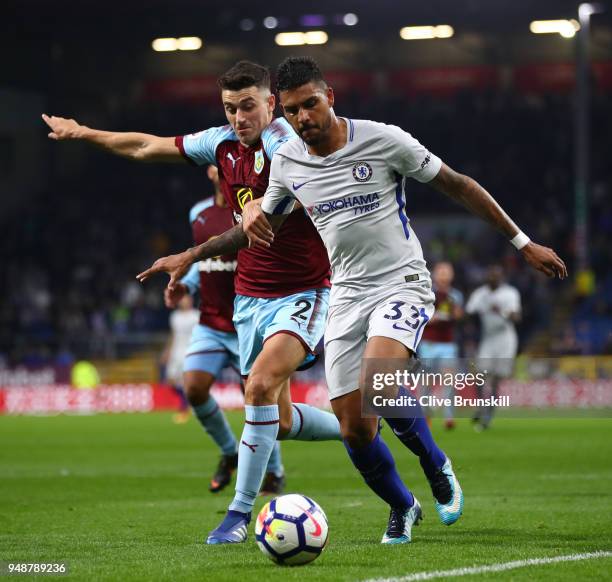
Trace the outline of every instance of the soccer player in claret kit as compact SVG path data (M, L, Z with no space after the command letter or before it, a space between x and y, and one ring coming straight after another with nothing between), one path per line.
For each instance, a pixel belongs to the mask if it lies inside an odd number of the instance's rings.
M284 114L303 140L286 143L276 152L263 205L242 224L252 244L275 247L274 235L297 200L305 208L326 244L332 267L332 291L328 323L325 331L326 373L332 407L340 421L344 441L351 460L372 490L390 506L390 518L381 543L403 543L411 541L411 527L421 519L421 506L398 475L392 455L379 434L377 419L361 415L360 370L362 357L407 360L416 352L423 328L434 312L434 294L419 242L407 219L405 189L407 176L428 184L459 202L506 235L531 266L550 276L566 277L566 266L554 251L531 242L483 187L467 176L456 173L401 128L370 121L339 118L334 113L334 95L313 59L303 57L285 59L277 71L277 87ZM443 523L450 525L462 515L463 496L448 457L436 446L424 417L386 419L396 437L417 456L431 485L437 511Z
M247 240L240 225L213 239L180 255L157 261L155 266L137 276L143 282L149 274L165 270L173 271L168 287L172 291L194 262L239 251L235 282L236 300L233 320L238 334L241 373L245 378L245 426L240 442L235 496L223 521L206 539L209 544L238 543L246 540L253 506L265 474L267 464L277 438L310 441L341 440L340 427L335 415L304 404L292 404L289 389L289 377L296 369L313 361L315 348L322 336L326 318L329 292L329 261L321 239L303 211L299 208L278 234L281 243L274 249L248 248ZM221 98L229 124L185 136L166 138L146 134L109 132L92 129L63 118L42 116L51 130L50 139L81 139L128 158L143 161L188 161L196 165L212 164L218 167L221 189L238 222L247 202L260 198L266 190L272 156L282 144L298 137L285 119L273 119L275 97L271 94L269 72L265 67L242 60L220 77Z
M454 269L451 263L444 261L436 263L432 271L433 291L435 295L435 313L424 329L418 351L418 357L426 363L429 368L442 373L452 373L456 371L457 359L459 355L459 347L456 337L456 324L463 316L463 294L457 289L452 286L454 275ZM444 407L445 428L452 429L456 426L453 416L453 405ZM452 401L454 394L454 388L450 385L443 396Z
M221 459L208 487L211 492L219 492L228 485L238 462L238 444L223 412L209 391L222 369L228 365L240 372L239 361L238 338L232 321L234 297L234 273L237 265L236 254L216 257L200 263L194 263L188 273L172 291L166 288L164 295L166 306L174 308L186 294L199 295L199 323L193 330L182 366L185 392L196 417L220 449ZM189 217L195 244L200 244L224 232L233 225L233 215L220 189L217 167L212 165L207 168L207 174L216 189L214 195L195 204L191 210ZM261 491L262 495L282 493L285 481L280 452L280 446L277 441L270 457Z

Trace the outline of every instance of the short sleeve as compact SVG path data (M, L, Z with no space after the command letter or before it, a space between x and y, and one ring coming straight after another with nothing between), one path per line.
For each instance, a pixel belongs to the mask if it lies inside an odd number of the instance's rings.
M464 303L464 297L462 292L457 289L453 288L452 287L449 294L453 303L459 307L463 307Z
M230 125L211 128L200 132L182 136L175 137L175 144L183 156L189 163L200 166L207 164L216 164L216 149L223 141L237 141L238 139Z
M214 205L214 196L210 197L197 203L190 209L189 218L189 223L192 224L197 218L202 211Z
M271 215L290 214L293 210L296 201L293 193L282 183L282 167L283 159L280 155L272 158L268 187L264 195L262 205L262 210L266 213Z
M441 167L442 163L441 159L429 151L410 134L398 127L388 124L385 128L387 150L390 163L393 169L401 175L413 178L422 183L431 181L438 173Z
M184 284L192 295L196 293L200 286L199 261L191 265L190 269L186 275L179 281Z
M262 140L265 152L269 160L272 160L274 154L282 144L296 137L296 134L285 118L278 118L273 120L270 124L262 133Z

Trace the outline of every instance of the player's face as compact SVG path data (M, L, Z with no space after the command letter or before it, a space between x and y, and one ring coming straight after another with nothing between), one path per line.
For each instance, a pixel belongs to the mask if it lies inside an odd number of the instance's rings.
M334 103L333 89L311 82L302 86L279 93L281 105L285 116L294 129L308 145L315 145L325 141L333 120L332 108Z
M435 265L433 273L433 279L435 284L440 287L444 287L449 286L452 282L454 278L454 272L453 268L451 264L446 262L442 262Z
M503 277L503 272L500 266L491 266L487 272L487 278L486 278L488 285L492 288L497 288L501 284Z
M262 132L271 122L276 99L268 90L252 86L237 91L227 90L222 90L222 100L228 121L236 133L241 144L249 146L255 144L260 138Z

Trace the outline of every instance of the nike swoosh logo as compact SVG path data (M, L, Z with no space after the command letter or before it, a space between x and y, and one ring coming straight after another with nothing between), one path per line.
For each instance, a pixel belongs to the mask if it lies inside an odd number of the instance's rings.
M315 519L311 512L304 510L306 514L311 520L315 525L315 531L310 534L315 537L319 537L320 536L322 532L322 528L318 521Z
M409 433L413 429L408 429L404 431L399 431L394 428L392 428L392 432L397 436L400 437L405 435Z
M296 185L296 183L294 182L292 182L292 186L295 192L301 188L305 185L311 182L313 180L309 180L307 181Z

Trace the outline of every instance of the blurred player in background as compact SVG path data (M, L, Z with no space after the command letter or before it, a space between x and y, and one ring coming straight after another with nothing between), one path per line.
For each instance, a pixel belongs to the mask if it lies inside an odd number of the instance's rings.
M487 388L491 396L495 397L498 393L500 381L512 374L518 347L518 337L515 326L521 317L521 297L516 288L504 282L502 267L493 264L487 271L486 284L474 290L466 304L466 314L479 316L481 326L481 335L477 355L478 367L487 373ZM480 407L473 419L477 431L489 428L495 407ZM484 396L484 387L479 387L479 398Z
M165 367L165 379L178 394L181 400L180 412L174 416L174 421L179 424L188 421L188 402L185 395L183 380L183 364L193 329L199 320L199 311L193 307L193 298L189 295L184 295L177 303L171 306L176 308L171 314L169 319L170 333L166 347L161 358L161 362Z
M428 366L434 368L436 372L447 373L452 373L456 371L457 359L459 355L459 347L456 341L455 332L456 323L463 317L463 294L457 289L452 286L454 275L454 268L450 262L443 261L436 264L432 271L433 290L435 295L435 313L424 329L418 352L419 358L423 359ZM444 411L446 428L451 429L455 427L452 406L447 406ZM448 386L447 392L444 396L452 400L454 389Z
M234 276L237 262L235 254L216 257L193 265L189 272L171 292L167 287L164 293L166 305L171 308L191 295L199 294L199 317L181 366L186 394L198 420L220 449L222 457L208 487L211 492L218 492L228 485L238 462L238 444L223 412L210 392L212 386L224 366L231 366L240 374L238 340L232 320L234 299ZM214 195L193 205L189 216L194 243L200 244L222 233L233 225L233 216L220 189L218 170L213 164L207 167L207 175L215 189ZM261 490L262 495L282 493L285 481L280 452L280 446L277 441L270 457Z
M224 234L206 245L220 241L222 250L203 257L190 252L180 276L174 273L168 286L172 290L193 262L240 250L235 281L236 293L234 320L239 341L241 374L245 377L245 425L240 442L236 494L222 523L207 537L207 543L214 544L245 542L253 506L265 474L267 464L277 438L311 441L341 440L339 423L334 415L307 405L291 403L289 379L295 369L313 362L315 348L323 334L329 295L329 261L320 237L302 209L296 209L278 234L275 249L252 248L239 244L244 236L241 227L229 231L230 241ZM222 100L228 124L185 136L166 138L139 133L106 132L79 125L76 121L42 115L51 130L50 139L81 139L117 154L139 161L186 161L195 165L215 164L218 168L221 189L237 223L242 220L242 212L248 202L262 197L267 187L271 161L278 147L297 136L285 119L274 119L275 98L270 89L270 74L265 67L242 60L219 78ZM257 427L267 427L263 434ZM141 281L147 277L144 273L139 276Z

